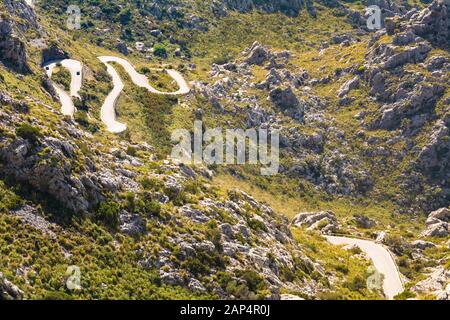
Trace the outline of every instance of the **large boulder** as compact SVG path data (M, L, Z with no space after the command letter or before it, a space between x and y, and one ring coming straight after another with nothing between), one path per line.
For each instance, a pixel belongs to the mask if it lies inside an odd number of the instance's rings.
M310 230L319 230L325 234L331 234L339 230L339 224L336 216L334 212L330 211L325 211L321 212L313 212L301 213L295 216L291 224L298 227L306 227Z
M348 81L344 83L338 92L338 97L341 98L342 98L347 95L350 91L359 87L359 78L360 77L356 76L355 77Z
M430 213L426 222L427 228L422 234L423 237L447 237L450 233L449 227L450 217L450 210L446 208L443 208Z
M446 292L445 299L450 299L450 291L448 296L446 290L448 288L448 284L450 281L450 271L445 269L444 267L439 267L434 269L426 279L419 282L414 286L411 290L420 294L429 293L434 294L442 299L443 292Z
M449 169L450 163L450 130L445 121L439 119L432 131L428 142L422 149L419 154L419 165L424 172L431 172L435 174L439 174L440 179L446 181L450 181L450 173Z
M4 276L0 271L0 300L22 300L23 298L23 292L16 286L4 277Z
M372 227L376 226L376 221L373 220L365 216L361 215L355 215L353 218L353 219L358 227L360 228L367 229L374 228Z
M428 112L432 108L433 108L437 101L445 91L445 87L438 85L419 84L413 91L406 94L405 98L395 102L395 103L383 105L380 109L381 116L371 124L373 129L378 128L390 130L397 128L401 123L403 119Z
M65 51L61 49L55 44L53 43L42 51L42 64L43 64L50 61L57 60L69 59L70 55Z
M270 99L274 105L278 108L282 110L297 108L300 104L298 99L291 87L280 87L273 89L270 93Z
M12 22L8 20L4 20L0 16L0 61L2 62L12 69L22 73L26 73L31 72L27 62L26 48L24 43L20 39L13 31L13 26Z
M411 245L414 249L423 250L429 249L430 248L434 248L436 245L434 243L422 240L416 240L412 242Z
M450 209L446 208L441 208L429 214L426 224L429 225L436 223L442 222L442 221L446 222L450 222Z
M426 42L421 42L411 46L403 47L400 51L395 45L389 44L381 44L372 48L368 51L366 55L366 59L369 65L378 64L384 69L393 69L408 63L416 63L423 62L427 56L431 48Z
M105 172L75 174L73 162L75 157L74 152L75 146L68 142L51 137L45 138L37 136L33 137L24 136L16 138L0 146L0 173L15 182L24 186L28 186L49 196L60 203L63 207L74 212L88 212L104 199L102 192L105 188L104 180Z
M254 42L252 46L243 53L246 57L245 61L249 64L252 65L262 65L266 62L267 62L270 56L270 51L259 43L258 42Z

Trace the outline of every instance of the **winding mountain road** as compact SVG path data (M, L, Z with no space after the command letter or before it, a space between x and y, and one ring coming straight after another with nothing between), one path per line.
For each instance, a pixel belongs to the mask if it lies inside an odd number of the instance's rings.
M122 58L111 56L101 56L97 58L105 64L113 82L113 90L109 93L104 102L101 109L101 120L106 126L108 131L115 133L120 133L127 130L127 126L117 121L115 107L122 91L124 88L124 84L117 70L109 63L114 62L120 64L129 75L133 83L138 86L146 89L152 93L164 95L184 95L190 92L190 88L181 73L172 69L154 69L152 70L164 71L178 84L179 90L172 92L166 92L160 91L151 86L147 77L137 72L130 62ZM70 71L71 77L70 94L58 85L54 83L52 84L60 99L62 107L61 110L64 115L73 116L76 110L71 97L76 97L81 99L78 93L82 86L82 64L78 61L70 59L47 62L44 67L50 79L55 67L59 64Z
M146 89L150 92L157 94L166 95L183 95L189 93L190 89L187 83L182 75L178 71L171 69L152 69L155 70L162 71L166 71L168 75L174 79L179 87L179 90L172 92L166 92L160 91L151 86L148 79L145 75L138 73L131 63L123 58L112 56L102 56L97 58L107 65L110 62L114 62L120 64L130 76L133 83L138 86Z
M61 111L64 115L73 116L75 112L75 107L71 97L81 98L78 93L82 86L82 65L79 61L71 59L65 59L63 60L59 60L51 61L47 63L43 66L49 78L51 78L55 67L58 65L65 68L69 71L71 75L70 94L66 92L63 88L53 82L52 84L60 99L62 107Z
M383 246L374 242L366 240L332 236L326 236L327 240L334 245L356 245L371 259L375 267L380 273L384 275L383 290L387 298L391 300L397 295L403 292L404 289L399 270L390 252Z
M106 63L107 68L107 72L111 75L113 82L114 87L112 91L107 96L101 109L101 118L102 122L106 125L109 132L115 133L119 133L123 132L127 130L127 126L125 124L121 123L116 120L116 115L115 106L119 97L121 93L124 88L124 85L119 75L115 69L110 65Z
M124 87L124 85L118 73L110 63L113 62L120 64L129 75L133 83L138 86L146 89L150 92L163 95L183 95L190 92L190 88L182 75L178 71L169 69L165 71L175 80L179 87L179 90L172 92L163 92L156 89L151 86L147 77L137 72L135 68L126 60L118 57L110 56L102 56L97 58L107 66L107 71L111 76L113 80L114 88L107 97L101 109L101 119L107 127L107 130L113 133L121 133L127 129L126 125L117 121L116 116L115 106Z

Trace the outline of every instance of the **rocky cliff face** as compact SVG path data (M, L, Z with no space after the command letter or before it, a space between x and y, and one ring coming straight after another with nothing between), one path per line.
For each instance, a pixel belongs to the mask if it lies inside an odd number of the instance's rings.
M11 68L22 73L26 73L31 72L27 62L26 44L26 34L29 34L33 32L37 35L42 34L43 31L39 24L37 17L33 9L23 0L4 0L0 5L5 11L0 18L0 61L2 62Z
M401 137L408 139L414 139L425 125L432 123L433 127L427 145L417 150L419 156L416 163L419 173L437 184L443 191L441 200L435 202L435 207L426 207L425 210L436 209L448 202L449 196L448 173L448 163L447 159L449 154L448 135L449 99L443 97L447 89L444 83L449 76L450 68L450 61L448 57L431 53L434 47L448 47L448 5L443 1L435 1L427 8L419 12L411 11L394 21L396 26L393 30L388 23L386 30L377 33L373 38L366 55L366 69L365 76L371 88L370 94L375 96L380 105L379 112L374 121L365 125L373 129L396 130L403 126ZM392 34L392 42L388 43L377 42L386 32ZM417 72L408 71L409 65L420 65L426 70ZM436 110L438 101L445 106L438 116ZM411 182L406 184L411 187Z
M409 31L428 40L437 46L448 47L449 45L450 31L450 1L446 0L439 0L433 2L429 7L421 11L413 10L404 15L399 20L395 20L393 24L397 25L400 30L408 32ZM392 28L388 28L388 32L392 32Z
M323 30L330 39L322 42L297 38L289 50L275 49L260 40L241 48L233 58L218 64L205 63L203 48L189 51L190 42L156 29L150 32L151 42L170 43L174 59L180 59L180 69L193 79L206 70L201 80L193 82L193 93L182 100L182 114L205 119L205 123L226 123L229 127L279 129L283 157L279 176L254 183L263 190L278 180L295 182L293 198L300 194L316 212L301 213L290 223L268 205L237 189L217 190L213 178L215 168L191 167L155 157L160 145L135 142L128 134L115 137L90 130L85 124L97 116L108 85L103 72L85 52L79 52L90 75L82 94L96 100L87 115L78 110L75 119L64 118L57 112L59 105L44 92L54 96L49 78L30 77L31 85L16 82L31 66L38 70L39 57L27 61L28 31L44 34L33 11L23 1L3 0L4 15L0 18L0 58L10 76L0 82L0 228L26 226L38 244L50 238L51 260L63 265L84 263L86 252L95 251L85 268L95 270L88 275L97 280L102 269L108 274L88 298L108 297L123 274L137 280L129 281L138 294L151 291L145 285L153 281L159 288L168 286L194 294L225 298L281 298L281 292L290 292L313 299L347 276L335 264L315 258L320 235L343 231L371 237L379 234L380 225L389 225L389 232L396 230L396 216L376 217L389 223L372 219L363 212L347 217L341 203L361 204L361 212L371 200L392 204L402 213L430 212L450 204L450 157L448 80L450 64L444 41L448 36L448 1L436 1L421 12L391 1L367 1L367 5L379 5L388 19L385 28L370 36L363 28L344 32ZM145 7L145 14L135 9L134 14L156 28L154 18L163 20L181 33L205 35L210 27L216 28L210 12L192 12L193 4L187 1L156 1ZM448 209L431 213L421 239L410 243L405 240L386 242L397 254L425 260L425 250L438 247L432 242L448 238ZM216 0L211 9L218 19L233 10L245 13L254 10L295 16L304 8L312 9L310 1ZM127 47L128 38L145 36L142 30L111 23L121 11L117 3L112 3L111 14L94 5L89 18L107 21L110 29L92 28L94 36L100 34L107 40L115 27L122 33L119 50L130 55L130 61L163 62L162 58L143 56ZM416 292L435 290L443 297L448 295L442 279L449 274L439 269L439 274L415 287ZM364 26L365 19L337 1L320 1L340 17L356 19L355 26ZM75 54L67 44L52 45L42 51L42 62ZM0 274L0 298L20 298L23 294ZM26 261L12 267L21 284L27 282L31 267ZM298 243L290 232L292 225L302 229L302 236L313 237L312 243ZM225 174L235 177L248 172L225 168ZM40 298L43 294L30 283L27 289ZM152 133L154 123L172 116L166 114L144 129ZM203 56L198 62L205 64L196 70L193 55ZM339 200L331 212L327 207L334 198ZM297 51L297 43L312 51ZM433 257L426 263L444 264ZM61 276L47 281L59 284ZM365 266L364 256L355 259ZM93 46L96 41L76 44ZM21 202L9 194L20 194ZM11 267L0 260L0 268ZM114 43L101 49L117 48ZM395 185L394 191L382 188ZM135 91L127 99L136 98ZM346 291L353 284L345 283ZM84 240L88 245L78 248ZM148 98L139 92L138 98ZM110 278L115 272L121 276Z
M27 62L27 58L25 44L14 34L13 29L13 23L9 20L3 20L3 18L0 18L0 60L8 66L20 72L28 72L29 68Z

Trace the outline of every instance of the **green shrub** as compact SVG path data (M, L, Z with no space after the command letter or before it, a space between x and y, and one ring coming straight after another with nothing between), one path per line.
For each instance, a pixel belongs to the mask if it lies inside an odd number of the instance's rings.
M124 25L128 25L131 21L133 16L130 8L125 8L121 10L117 17L117 18L123 26Z
M224 54L222 54L219 56L214 57L213 61L211 61L215 64L222 65L227 63L231 61L232 58L233 57L226 53Z
M359 74L360 73L364 73L365 71L365 67L366 66L362 65L360 66L359 66L357 70Z
M102 202L96 213L96 216L97 220L101 222L113 230L117 230L118 227L120 222L119 217L120 210L120 206L117 202L113 201L105 201L107 202Z
M160 216L161 212L161 205L156 201L150 199L146 199L144 200L140 200L137 205L136 211L137 211L141 214L148 217L156 217Z
M128 146L126 152L129 156L131 156L135 157L137 152L137 149L136 148L132 146Z
M366 289L366 279L364 279L364 277L358 275L353 278L345 283L344 282L344 287L348 288L349 290L354 291L362 292L362 290Z
M98 125L95 124L90 121L86 111L80 110L79 110L75 113L74 118L74 120L79 124L92 133L94 133L98 131L99 129ZM81 101L77 99L76 101Z
M405 291L399 294L394 297L395 300L405 300L413 298L417 297L416 296L416 294L408 290L405 290Z
M8 212L11 210L17 209L18 208L22 205L23 201L21 198L12 192L6 189L5 185L1 180L0 183L0 212Z
M70 91L70 86L71 76L70 72L66 69L59 66L60 67L58 72L52 74L52 80L56 83L63 87L65 91Z
M248 223L251 229L258 231L260 230L263 231L267 231L267 229L265 225L262 221L255 219L249 219Z
M167 57L167 49L165 45L163 44L156 44L154 47L154 55L161 57Z
M151 70L149 68L144 66L145 67L140 68L140 73L146 74L146 75L151 73Z
M261 276L256 272L252 270L247 270L242 273L242 279L246 281L249 290L255 292L259 290L263 290L266 286L265 282L263 277Z
M28 123L22 123L16 130L16 134L24 139L25 139L31 142L37 142L41 137L42 139L43 135L40 130L39 128L35 127Z
M73 300L73 297L64 292L58 291L50 291L46 293L43 300L50 300L54 301L63 300Z
M346 265L342 264L340 264L336 266L336 271L340 272L344 274L348 274L349 273L349 269Z
M148 190L159 191L163 186L164 185L162 181L158 179L153 179L146 177L144 177L141 181L142 187L146 190Z

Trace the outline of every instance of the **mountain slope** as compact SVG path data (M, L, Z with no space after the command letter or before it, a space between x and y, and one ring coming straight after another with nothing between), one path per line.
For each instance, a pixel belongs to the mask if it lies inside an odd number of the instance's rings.
M206 298L277 299L286 293L308 298L382 299L380 288L368 288L370 261L356 249L344 250L330 245L320 234L331 228L338 233L374 239L388 232L383 241L396 255L400 270L410 281L404 297L415 295L427 298L430 290L422 285L412 287L434 268L448 264L448 216L442 215L423 239L426 214L449 205L449 106L448 1L437 1L424 9L408 3L376 2L384 9L385 27L376 33L367 30L361 9L373 2L228 1L157 1L149 4L138 1L73 1L82 11L81 30L67 30L67 1L40 1L34 10L21 0L0 2L0 48L2 64L0 82L0 200L0 248L5 259L0 262L0 288L4 277L21 289L25 298L152 299ZM185 166L166 159L172 149L171 131L182 128L192 131L194 120L202 120L205 128L278 128L281 135L281 169L277 176L263 177L256 166ZM176 97L159 95L136 87L121 66L114 65L126 86L117 103L118 120L130 129L119 135L109 134L100 119L101 106L112 88L111 78L98 56L115 56L129 60L140 73L149 75L151 85L164 91L176 91L169 77L151 70L163 67L177 69L192 83L189 95ZM72 58L83 63L81 99L73 98L77 110L72 118L61 115L58 97L40 65L47 61ZM324 210L333 211L330 218L314 225L289 224L297 213L309 211L320 217ZM66 285L66 269L73 264L81 268L81 291L70 291ZM61 87L68 87L69 76L61 65L51 79ZM438 224L441 237L434 237Z

